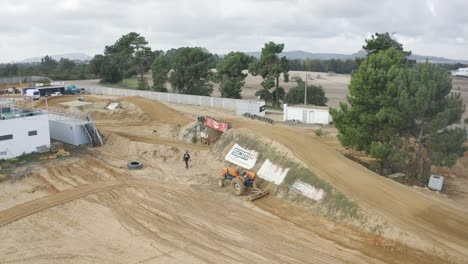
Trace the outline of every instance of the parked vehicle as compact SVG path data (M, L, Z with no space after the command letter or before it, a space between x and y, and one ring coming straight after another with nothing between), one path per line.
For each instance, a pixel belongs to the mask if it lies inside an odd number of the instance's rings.
M80 93L80 92L75 85L68 85L66 88L65 93L68 94L74 95Z
M39 100L40 98L40 93L38 89L26 89L23 94L25 97L25 99L34 100Z
M55 92L50 95L52 96L60 96L64 95L60 92Z

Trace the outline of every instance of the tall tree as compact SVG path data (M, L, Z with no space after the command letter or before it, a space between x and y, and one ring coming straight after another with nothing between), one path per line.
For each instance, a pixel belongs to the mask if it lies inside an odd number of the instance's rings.
M242 88L245 83L245 78L248 76L243 71L248 69L249 65L253 60L253 57L248 56L241 52L231 52L222 60L217 64L216 69L215 80L220 83L220 87L221 97L228 98L235 98L240 99L241 97Z
M340 104L340 110L332 109L331 112L335 125L339 131L338 138L344 146L364 151L381 161L381 174L390 168L405 169L409 176L423 184L427 182L431 164L445 165L450 166L461 152L461 145L466 137L466 133L456 129L451 129L450 125L459 121L464 110L463 105L459 96L450 95L451 83L446 73L435 66L427 63L415 66L406 59L406 55L402 48L391 47L368 54L366 58L362 60L357 71L352 74L348 99L349 104ZM449 147L445 144L450 141Z
M185 47L178 50L174 56L171 64L173 71L170 75L169 80L172 86L177 92L185 94L202 95L209 96L213 91L213 87L208 79L210 72L210 67L212 64L212 55L202 48L196 47L193 48L189 47Z
M270 98L277 107L280 103L280 99L284 98L285 93L283 88L279 86L280 77L282 74L285 82L289 82L289 63L286 57L279 58L279 54L284 50L284 44L277 44L273 42L270 42L265 44L264 48L262 50L261 56L259 61L251 66L250 71L254 76L260 75L264 79L262 83L263 89L257 92L256 95L267 101ZM270 89L274 87L276 88L271 94Z
M169 77L168 75L171 69L171 64L170 57L166 54L160 54L154 61L152 65L152 69L153 87L154 90L160 92L167 92L168 90L166 86L166 84L168 81Z
M100 78L101 76L101 68L105 58L103 55L97 54L99 55L95 55L88 65L88 71L93 74L94 74Z
M145 64L149 63L148 60L152 55L151 49L147 46L148 44L145 38L138 33L134 32L127 33L120 38L112 45L105 47L104 55L107 57L112 57L112 59L105 60L105 62L110 62L117 63L116 68L119 72L118 76L129 77L138 72L140 76L140 85L143 89L145 85L143 76L145 67ZM105 68L110 68L115 66L106 65Z
M370 39L365 40L366 44L362 48L368 52L368 54L373 54L378 52L387 50L392 47L402 52L407 56L411 55L411 51L404 51L403 46L403 45L396 40L393 35L387 32L383 33L375 33L375 35L372 35Z
M116 83L122 81L123 77L123 73L119 67L120 63L119 58L116 56L105 56L102 64L100 69L101 79L103 82Z
M50 56L47 55L41 59L41 63L42 73L43 71L45 75L48 76L54 72L58 65L58 62Z
M399 134L402 138L406 139L405 145L410 147L411 151L407 151L409 158L410 172L421 182L427 182L432 164L440 166L453 166L459 156L463 154L463 143L466 139L466 130L451 126L460 122L465 109L460 94L451 93L452 87L451 80L445 70L427 62L410 68L401 69L396 77L391 82L382 104L382 113L397 113L402 117Z

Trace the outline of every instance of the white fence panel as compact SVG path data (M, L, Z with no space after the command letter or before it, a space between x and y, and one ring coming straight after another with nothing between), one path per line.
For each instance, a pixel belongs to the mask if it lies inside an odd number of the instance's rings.
M114 88L98 87L84 87L89 91L95 94L99 94L115 96L139 96L144 97L150 99L171 103L191 105L206 106L204 107L222 108L228 110L236 110L237 102L248 102L248 100L232 99L226 98L212 97L206 96L190 95L170 93L163 93L150 91L146 91L127 89Z

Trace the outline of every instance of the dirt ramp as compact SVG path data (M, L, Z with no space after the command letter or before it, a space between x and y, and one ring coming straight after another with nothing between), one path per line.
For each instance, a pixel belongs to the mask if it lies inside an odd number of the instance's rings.
M172 124L178 124L182 126L186 125L193 120L192 120L183 114L169 107L158 101L154 100L147 99L142 97L126 97L125 100L135 105L140 108L143 112L147 114L151 117L152 121L157 122Z
M105 109L105 106L110 103L110 101L106 102L104 107L92 109L92 116L93 120L110 123L116 123L117 120L119 123L126 122L126 123L130 122L135 123L145 123L151 121L151 117L147 114L142 111L139 107L132 103L125 101L118 100L120 107L116 109L112 110Z

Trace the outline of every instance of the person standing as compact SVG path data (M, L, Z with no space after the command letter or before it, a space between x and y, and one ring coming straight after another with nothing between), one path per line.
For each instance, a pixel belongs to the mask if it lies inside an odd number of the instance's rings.
M183 157L184 161L185 161L186 169L190 168L188 167L188 163L190 159L190 155L189 155L188 151L186 151Z

